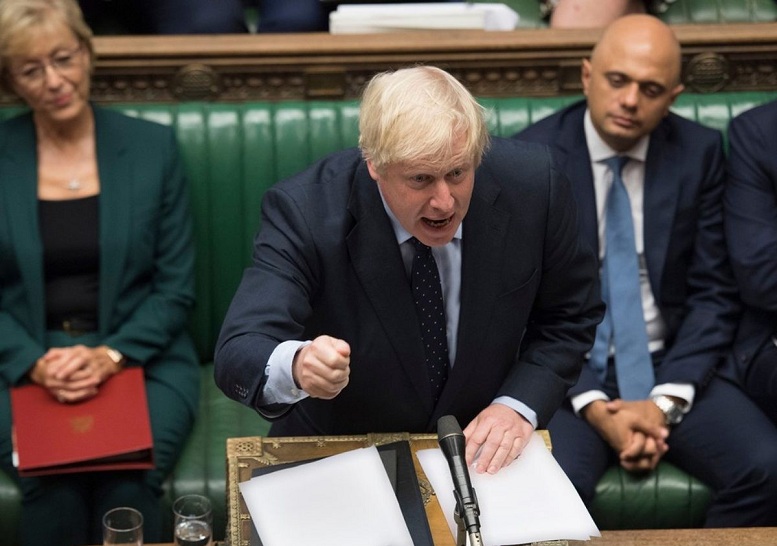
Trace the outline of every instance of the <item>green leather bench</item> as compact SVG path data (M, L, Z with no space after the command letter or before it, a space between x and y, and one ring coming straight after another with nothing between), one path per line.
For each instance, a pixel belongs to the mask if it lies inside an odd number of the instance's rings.
M178 135L191 186L197 246L197 303L190 325L202 362L202 394L200 415L177 468L167 483L165 514L169 514L169 500L183 493L197 492L209 496L215 503L215 538L225 537L225 448L226 438L266 434L269 425L252 411L225 397L214 385L212 356L222 318L250 256L253 235L259 226L259 208L263 192L275 182L299 170L324 155L357 143L358 104L354 102L308 102L264 103L191 103L118 106L129 114L173 125ZM602 529L700 526L710 495L708 488L667 463L662 463L657 471L637 478L612 467L600 482L592 514ZM678 113L719 129L725 129L729 118L755 105L777 97L777 92L682 95L675 108ZM508 136L570 102L577 97L484 99L483 104L491 110L490 127L494 134ZM0 473L0 544L11 544L16 532L20 503L19 492L7 476ZM13 114L17 108L0 108L0 119Z

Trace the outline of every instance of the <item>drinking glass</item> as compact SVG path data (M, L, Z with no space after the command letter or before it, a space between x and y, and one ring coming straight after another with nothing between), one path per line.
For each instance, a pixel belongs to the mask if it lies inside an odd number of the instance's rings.
M143 515L138 511L129 507L117 507L106 512L103 517L103 546L129 545L136 546L143 546Z
M212 509L210 500L202 495L190 494L179 497L173 504L175 545L180 546L210 546L212 537Z

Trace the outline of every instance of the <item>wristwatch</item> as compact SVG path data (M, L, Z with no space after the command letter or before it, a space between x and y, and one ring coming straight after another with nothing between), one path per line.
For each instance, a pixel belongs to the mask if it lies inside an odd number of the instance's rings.
M124 362L125 358L123 354L117 350L106 346L105 350L109 358L117 365L121 366Z
M668 396L659 395L652 398L652 400L665 416L665 421L667 425L675 425L681 422L684 416L683 407Z

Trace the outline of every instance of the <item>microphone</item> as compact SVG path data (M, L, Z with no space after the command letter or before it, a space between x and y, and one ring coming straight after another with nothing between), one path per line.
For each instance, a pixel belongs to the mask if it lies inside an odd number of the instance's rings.
M475 491L471 484L465 456L465 439L462 430L455 417L451 415L447 415L440 418L437 423L438 442L449 466L454 486L454 496L456 500L456 519L459 524L459 546L463 546L465 542L462 532L465 528L469 536L471 546L482 546L482 540L480 532L479 509Z

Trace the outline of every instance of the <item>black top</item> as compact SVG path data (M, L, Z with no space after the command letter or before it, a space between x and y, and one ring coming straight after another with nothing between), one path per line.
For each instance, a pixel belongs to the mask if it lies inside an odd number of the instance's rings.
M39 215L41 238L43 246L47 327L53 330L62 330L64 321L74 321L78 330L95 330L97 325L99 274L99 195L80 199L48 201L39 199Z

